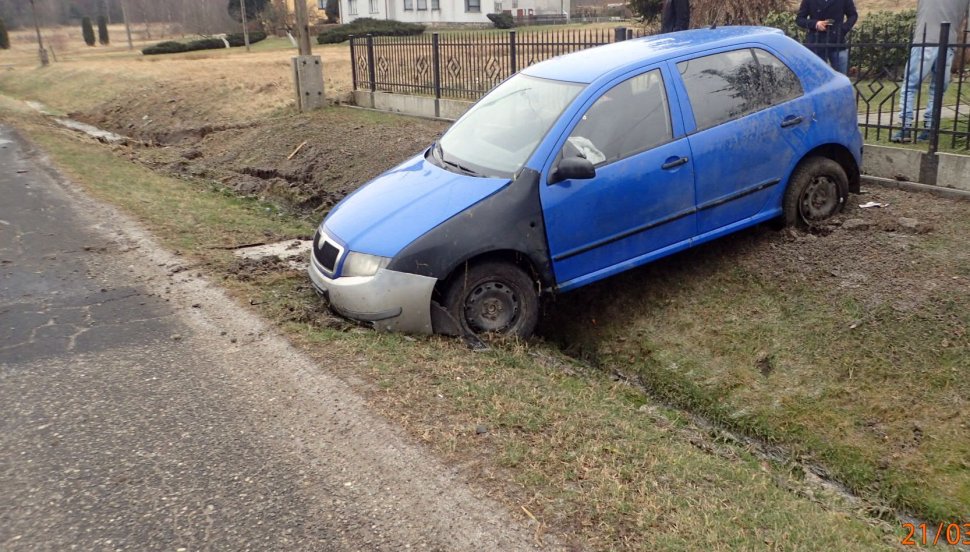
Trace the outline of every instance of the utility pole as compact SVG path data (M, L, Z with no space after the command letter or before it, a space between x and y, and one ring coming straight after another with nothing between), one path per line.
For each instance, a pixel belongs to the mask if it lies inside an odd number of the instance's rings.
M134 50L133 45L127 7L127 0L121 0L121 4L127 37L128 45L129 50Z
M306 0L294 0L299 56L292 58L296 94L296 105L300 111L306 111L323 107L325 102L324 92L323 69L320 56L311 55L310 38Z
M246 50L248 53L250 50L250 45L248 32L247 15L246 9L245 0L239 0L240 5L244 39Z
M48 54L43 45L40 29L35 7L34 0L30 0L30 2L37 38L39 51L38 49L41 66L47 66L49 63Z
M311 56L311 51L306 0L294 0L294 5L297 29L297 37L300 56Z

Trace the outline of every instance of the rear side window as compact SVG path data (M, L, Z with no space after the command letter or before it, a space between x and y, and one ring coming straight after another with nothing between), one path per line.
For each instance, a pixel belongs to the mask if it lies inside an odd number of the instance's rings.
M671 124L663 80L659 70L653 70L622 82L605 92L586 112L569 137L563 151L564 156L583 156L596 166L622 159L669 141L672 137Z
M792 70L776 57L766 51L755 48L754 52L761 69L762 85L769 105L775 105L799 97L804 93L799 80Z
M702 130L788 100L800 96L802 92L801 85L794 73L777 58L762 50L747 48L742 50L729 51L680 62L676 65L684 81L694 114L698 130Z

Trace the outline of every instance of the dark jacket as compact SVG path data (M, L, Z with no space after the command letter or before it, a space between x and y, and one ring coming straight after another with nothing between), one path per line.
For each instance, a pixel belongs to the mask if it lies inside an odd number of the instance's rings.
M689 29L690 9L689 0L665 0L662 11L661 32L664 33Z
M796 24L807 30L806 45L819 44L841 44L845 42L846 36L856 23L858 16L853 0L802 0L801 4L796 17ZM816 23L820 20L833 19L836 23L830 26L826 32L820 32L816 30Z

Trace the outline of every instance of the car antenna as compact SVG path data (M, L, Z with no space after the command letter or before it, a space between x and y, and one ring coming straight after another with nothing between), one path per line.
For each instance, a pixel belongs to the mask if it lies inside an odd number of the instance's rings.
M711 27L709 28L712 30L717 28L717 22L719 18L721 7L722 6L718 6L716 9Z

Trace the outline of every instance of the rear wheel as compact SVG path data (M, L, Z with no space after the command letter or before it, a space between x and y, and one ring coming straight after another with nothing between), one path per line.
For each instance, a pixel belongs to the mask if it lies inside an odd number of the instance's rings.
M479 335L494 334L527 338L532 334L538 321L538 296L534 281L520 268L512 264L500 262L483 262L459 271L449 284L444 295L444 306L459 324L463 332Z
M848 195L848 179L842 166L834 160L823 157L810 157L802 162L794 171L785 194L783 205L783 216L786 225L808 228L832 217L843 209Z

